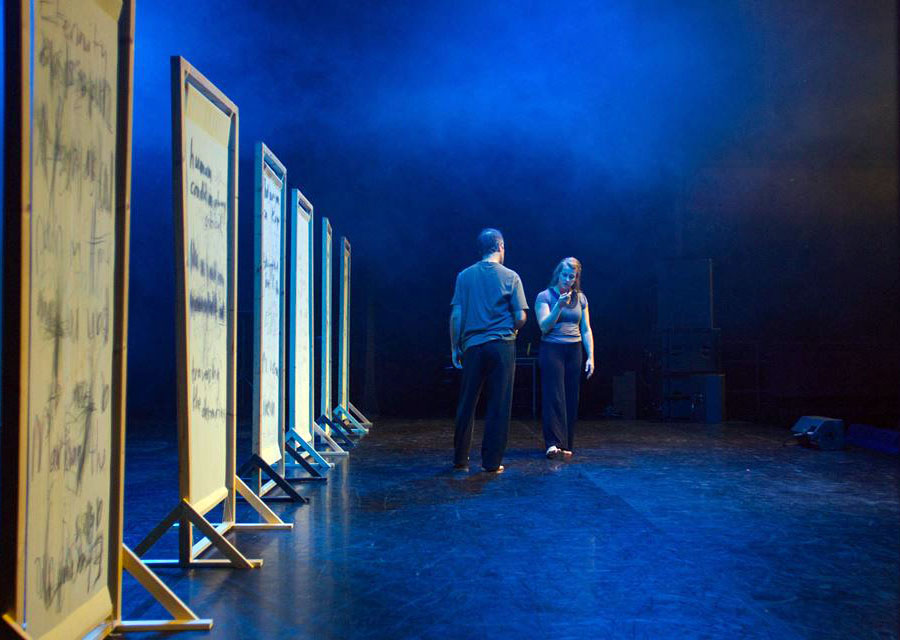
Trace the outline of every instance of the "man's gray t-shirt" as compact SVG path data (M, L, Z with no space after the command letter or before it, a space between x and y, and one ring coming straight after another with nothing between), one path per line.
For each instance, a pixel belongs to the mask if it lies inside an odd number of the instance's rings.
M463 351L469 347L495 340L515 340L515 334L513 313L528 308L520 278L515 272L496 262L481 261L465 269L458 274L451 305L459 305L461 310L460 347Z

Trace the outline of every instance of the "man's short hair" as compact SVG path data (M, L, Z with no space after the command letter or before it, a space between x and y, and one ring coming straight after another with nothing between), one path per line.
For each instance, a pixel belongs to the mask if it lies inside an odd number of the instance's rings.
M481 255L484 256L499 251L500 245L503 241L503 236L499 230L491 228L485 228L478 234L478 247Z

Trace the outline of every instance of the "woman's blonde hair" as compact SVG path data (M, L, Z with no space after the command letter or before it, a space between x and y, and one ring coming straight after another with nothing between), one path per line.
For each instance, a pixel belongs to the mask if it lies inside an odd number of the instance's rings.
M569 306L573 306L577 303L581 293L581 285L582 265L580 261L573 257L568 257L561 260L556 266L553 272L548 288L553 287L558 285L559 277L563 268L567 266L575 271L575 280L572 289L576 295L569 301Z

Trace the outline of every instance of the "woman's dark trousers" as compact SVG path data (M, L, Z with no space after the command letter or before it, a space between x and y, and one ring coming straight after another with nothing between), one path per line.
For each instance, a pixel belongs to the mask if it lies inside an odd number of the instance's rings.
M543 435L546 447L555 446L567 450L573 450L579 398L582 362L582 343L556 343L541 341L539 353L539 362L541 374Z
M487 471L499 468L507 444L515 368L515 341L496 340L467 348L462 357L463 368L461 388L455 423L454 444L454 465L468 464L473 431L475 410L482 387L486 382L487 395L484 433L482 443L482 465Z

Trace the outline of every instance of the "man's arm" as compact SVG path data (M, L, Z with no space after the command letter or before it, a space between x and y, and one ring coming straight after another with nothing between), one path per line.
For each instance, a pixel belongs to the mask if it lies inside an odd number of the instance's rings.
M514 329L517 331L526 323L527 317L525 310L516 310L513 315L514 325Z
M526 323L527 317L525 311L528 307L525 297L522 282L516 274L512 295L510 301L514 326L514 330L517 331Z
M462 368L461 357L461 352L459 348L459 340L461 329L461 309L460 305L454 304L451 308L451 312L449 322L449 327L451 346L451 359L453 366L459 369Z

